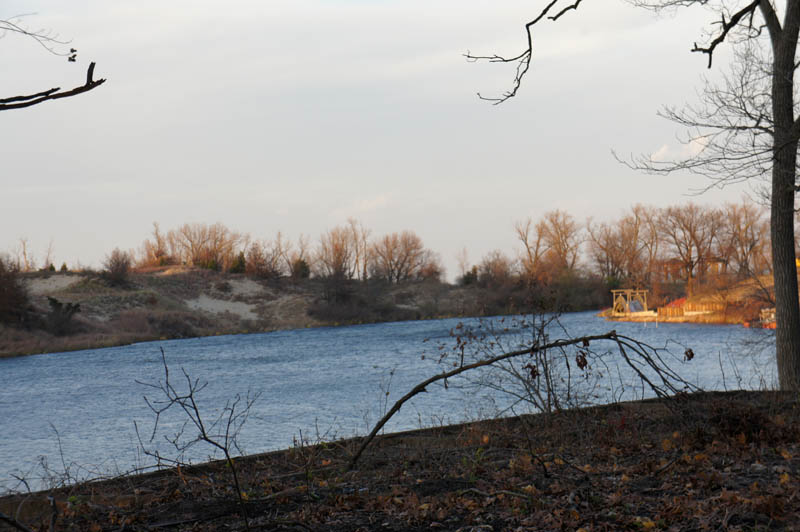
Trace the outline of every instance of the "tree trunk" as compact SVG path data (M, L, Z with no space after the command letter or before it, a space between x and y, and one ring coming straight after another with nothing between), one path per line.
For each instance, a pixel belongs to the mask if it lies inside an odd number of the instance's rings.
M771 34L773 55L772 90L772 106L775 129L773 152L771 212L771 239L776 308L776 348L779 383L782 390L800 390L800 307L798 303L797 270L795 260L794 215L795 179L798 142L792 131L794 119L794 62L797 45L799 10L788 1L785 23L781 32Z

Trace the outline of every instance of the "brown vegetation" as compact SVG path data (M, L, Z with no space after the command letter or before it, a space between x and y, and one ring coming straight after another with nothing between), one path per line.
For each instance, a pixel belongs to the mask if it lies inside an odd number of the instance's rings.
M8 261L0 257L0 324L17 325L21 325L25 323L29 305L27 292L20 279L18 269Z

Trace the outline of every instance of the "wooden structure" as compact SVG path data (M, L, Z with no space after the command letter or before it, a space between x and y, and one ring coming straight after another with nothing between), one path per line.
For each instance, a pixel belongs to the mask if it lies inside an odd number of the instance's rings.
M623 315L630 314L634 312L648 312L647 301L647 290L627 289L618 289L616 290L611 290L613 303L612 310L612 315Z
M657 310L657 315L658 319L677 318L681 318L685 316L684 307L658 307Z

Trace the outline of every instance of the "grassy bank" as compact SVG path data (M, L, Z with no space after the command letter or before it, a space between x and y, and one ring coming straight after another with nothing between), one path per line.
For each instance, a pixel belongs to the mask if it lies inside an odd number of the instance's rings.
M36 530L48 530L54 512L46 497L55 497L55 530L247 530L419 530L795 530L800 516L800 412L795 395L769 392L710 393L605 406L550 415L526 416L386 435L375 441L353 471L344 470L359 441L355 439L312 445L305 442L287 450L236 459L246 503L238 504L228 468L221 462L90 483L50 491L0 498L0 511Z

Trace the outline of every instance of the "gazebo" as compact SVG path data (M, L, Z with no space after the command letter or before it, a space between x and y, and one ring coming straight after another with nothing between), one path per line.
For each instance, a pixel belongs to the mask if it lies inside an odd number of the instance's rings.
M648 312L647 301L647 290L629 289L618 289L616 290L611 290L613 303L612 311L613 315L628 314L635 312Z

